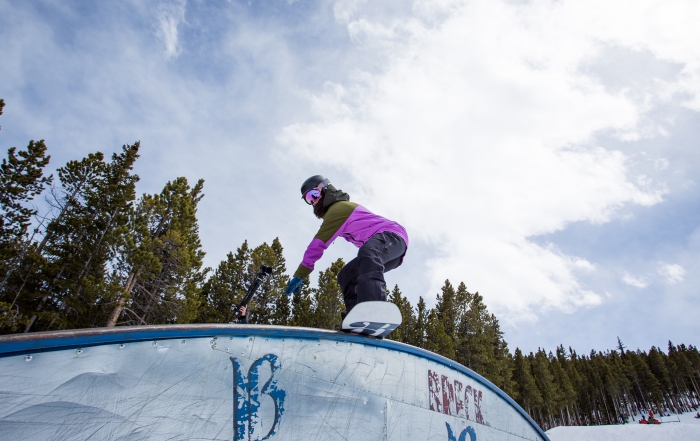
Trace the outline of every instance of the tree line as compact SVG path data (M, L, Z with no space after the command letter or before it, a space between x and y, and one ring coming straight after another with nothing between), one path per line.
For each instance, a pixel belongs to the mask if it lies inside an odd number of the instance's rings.
M50 160L44 141L30 141L26 149L9 148L0 166L0 328L2 334L105 326L195 323L227 323L262 263L274 269L249 306L249 323L339 329L344 302L336 277L345 264L340 258L318 274L317 285L313 289L307 277L299 293L289 298L283 293L289 278L280 240L252 247L245 241L214 269L202 268L204 253L200 242L196 208L204 195L202 179L192 185L182 176L167 182L160 193L136 196L137 175L132 172L140 147L138 142L123 147L108 159L99 151L59 167L55 176L43 173ZM448 279L441 289L434 308L428 308L422 296L414 307L396 285L386 296L400 308L404 322L389 338L429 350L454 360L484 376L516 400L544 429L563 424L609 424L618 421L621 415L633 415L645 409L676 412L699 406L700 356L696 347L668 344L668 354L653 346L648 352L626 350L620 341L617 350L580 355L560 345L553 354L542 349L525 355L517 348L511 354L496 316L490 313L480 293L470 293L463 282L455 287ZM47 209L42 212L34 205L38 196L45 196ZM0 116L5 103L0 99Z
M618 338L618 349L601 352L591 351L590 355L579 355L572 349L565 350L562 344L556 348L555 354L540 349L534 354L523 355L520 350L516 349L513 362L513 373L517 386L514 392L517 400L544 429L562 425L586 425L615 424L628 421L629 417L652 411L657 415L685 412L699 407L700 354L695 346L668 344L668 353L654 346L647 352L627 350Z

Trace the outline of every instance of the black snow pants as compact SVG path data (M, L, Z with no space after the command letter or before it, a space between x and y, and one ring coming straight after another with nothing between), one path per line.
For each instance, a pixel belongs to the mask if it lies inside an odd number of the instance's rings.
M347 263L337 276L340 287L342 289L347 313L358 303L366 301L379 301L386 300L384 273L398 267L407 249L405 242L401 237L391 232L384 232L373 235L359 250L358 256Z

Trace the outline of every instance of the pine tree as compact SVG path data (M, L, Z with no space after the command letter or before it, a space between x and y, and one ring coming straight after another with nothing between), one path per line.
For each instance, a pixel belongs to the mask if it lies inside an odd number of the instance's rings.
M65 306L67 311L74 315L71 321L81 327L95 326L103 324L109 311L107 292L118 290L118 284L108 278L108 273L120 243L122 243L128 227L129 217L135 197L135 184L140 178L132 173L134 163L138 157L139 143L131 145L124 145L121 154L113 154L111 162L105 164L103 173L99 178L94 194L89 194L87 201L89 217L93 219L93 224L85 238L78 254L83 260L74 277L72 292L66 299Z
M405 343L418 347L423 348L425 347L427 334L426 329L428 318L427 306L421 295L416 306L415 313L415 318L416 316L414 331L406 335Z
M267 265L273 269L271 276L263 283L249 305L250 315L250 323L287 325L290 314L290 303L285 291L287 281L285 260L282 254L283 249L277 237L270 246L266 242L252 250L252 264L249 269L248 278L248 286L252 282L261 265Z
M292 313L291 308L291 302L289 297L285 293L286 287L289 279L286 275L286 261L283 256L283 248L278 238L275 238L271 244L271 248L274 254L275 258L272 265L273 271L270 282L275 293L274 297L275 309L272 319L272 324L284 326L290 323Z
M623 356L626 348L622 342L619 336L617 337L618 345L618 350L620 351L620 355Z
M251 251L246 240L236 251L236 254L228 253L226 260L221 261L214 273L204 284L202 290L202 306L196 321L202 323L229 323L234 313L234 309L245 295L246 289L245 285L249 266L252 265Z
M273 269L271 276L260 286L248 306L247 314L249 323L287 325L290 314L290 300L284 293L287 281L285 262L282 245L277 237L269 246L266 242L251 250L245 240L235 253L229 253L226 260L221 262L215 272L204 284L202 291L202 304L196 322L227 323L233 316L235 308L244 298L262 264L269 266Z
M456 293L452 285L449 280L445 280L443 287L441 289L442 295L438 294L435 308L439 319L443 325L446 333L454 342L458 319L457 306L455 302Z
M69 161L65 166L58 169L60 188L52 191L52 207L59 212L49 223L37 251L45 256L46 262L38 272L44 281L40 292L29 293L37 301L34 307L36 319L28 325L26 331L71 328L77 328L67 316L73 312L66 311L66 304L77 290L80 282L77 278L87 260L86 251L90 248L89 243L94 242L98 234L95 227L99 212L93 209L90 204L100 192L101 178L105 175L107 166L102 153L98 152L86 157L79 161ZM27 273L35 273L31 267Z
M8 256L11 263L12 254L8 254L6 250L14 245L25 243L32 217L37 214L37 209L29 204L38 195L42 193L45 187L51 184L53 178L51 175L47 177L43 176L43 171L51 157L46 155L47 148L43 140L36 142L31 140L26 150L17 151L15 147L8 149L7 159L3 159L0 169L0 240L3 275L11 267L7 266ZM4 284L0 288L4 288Z
M457 327L455 339L459 339L460 326L462 325L462 321L466 316L468 312L473 298L473 294L469 293L466 286L464 282L460 282L456 291L455 296L455 308L456 316L455 320L457 324Z
M647 404L648 397L643 386L641 378L636 367L639 362L637 353L626 349L624 354L621 358L622 362L623 371L630 385L631 391L631 399L636 405L633 413L637 413L641 409L648 407Z
M659 383L663 397L667 400L664 401L669 401L672 393L672 385L669 373L665 361L666 355L654 346L650 350L647 358L649 369Z
M654 376L649 367L646 354L638 349L632 358L633 366L640 381L642 393L642 398L645 403L644 407L648 409L655 405L659 407L663 400L663 394L659 382Z
M37 215L37 209L31 205L31 201L44 190L45 186L50 185L53 176L43 177L43 170L50 160L50 156L46 156L46 146L43 140L38 142L30 141L26 150L17 151L15 147L8 149L8 157L0 165L0 332L15 332L28 321L27 314L31 312L31 307L22 295L23 276L18 270L23 264L27 265L39 260L29 230L32 218Z
M103 323L108 310L105 306L105 293L109 291L107 274L111 267L115 247L125 233L128 216L135 193L135 186L138 176L132 174L133 165L138 156L139 144L130 145L125 145L120 153L115 153L110 162L105 162L102 153L92 154L80 161L71 161L57 170L62 188L52 191L53 205L58 212L48 224L42 240L33 250L36 255L42 257L23 265L18 271L22 278L22 283L17 289L17 295L24 299L28 307L33 312L24 331L89 327Z
M456 356L458 362L480 374L484 374L490 370L489 366L494 363L495 347L498 343L498 335L494 334L495 329L489 329L488 324L490 317L481 295L476 293L470 296L470 301L467 309L460 318L456 347ZM498 370L493 368L492 372Z
M536 417L534 410L538 408L542 405L543 401L541 394L538 389L531 371L529 359L523 355L520 349L516 348L514 356L514 371L513 376L514 380L517 385L516 399L521 406L534 418Z
M596 353L592 351L591 356L592 365L593 369L591 370L594 380L593 384L596 386L596 393L598 400L598 405L600 417L604 423L611 424L616 421L619 414L615 406L615 392L617 388L615 386L614 376L607 356L600 352Z
M402 317L402 324L397 329L393 331L390 338L393 340L405 343L408 343L416 339L412 335L416 333L416 319L413 313L413 309L408 299L402 295L402 294L397 284L387 297L389 301L393 303L398 307Z
M491 341L492 355L491 362L486 365L484 376L508 394L515 392L515 386L512 378L513 360L512 356L509 351L507 342L503 339L503 333L500 329L500 325L495 315L491 314L486 323L486 334Z
M106 326L114 326L121 315L124 324L179 323L188 323L196 319L201 303L201 286L204 276L200 270L204 253L201 249L195 208L202 197L203 180L191 188L184 177L168 183L159 195L144 195L133 215L131 224L134 235L127 240L119 278L122 288L110 302L111 310Z
M434 352L448 358L453 359L455 358L455 352L452 340L446 332L444 326L435 309L431 309L428 314L426 325L424 349Z
M692 407L697 407L697 398L700 397L700 392L694 375L692 363L688 359L686 355L687 349L684 345L674 346L670 340L668 344L669 352L669 359L673 360L676 368L673 376L679 393L683 398L685 411Z
M339 330L342 322L340 313L344 311L344 304L343 295L337 281L337 275L344 266L344 261L340 258L324 271L319 272L318 287L314 291L314 328L331 329Z
M700 380L700 353L696 347L690 344L686 349L685 345L681 345L679 350L683 352L688 360L692 364L693 374L699 382Z
M313 292L310 287L310 282L308 277L305 277L303 281L302 286L299 292L293 295L292 302L293 314L290 323L291 326L310 327L314 326Z
M556 403L561 401L561 393L550 370L550 363L549 358L543 349L539 349L534 357L530 357L531 363L532 374L538 389L542 397L543 402L541 418L545 423L545 427L549 428L554 426L553 417L558 411Z
M566 369L567 361L562 344L556 351L556 356L550 360L550 365L551 371L561 393L560 400L557 404L560 410L561 419L568 425L573 425L572 412L576 399L576 392ZM566 410L566 415L562 412Z
M512 377L512 359L496 316L489 313L483 302L483 297L478 294L472 294L468 292L464 283L460 283L456 291L447 279L440 293L437 297L436 313L454 347L456 360L479 373L506 391L512 392L514 387Z
M607 385L609 395L615 408L615 421L617 421L617 416L628 415L633 413L630 405L629 398L631 394L632 388L631 384L626 375L626 368L621 356L614 350L606 354L606 358L610 369L611 376Z

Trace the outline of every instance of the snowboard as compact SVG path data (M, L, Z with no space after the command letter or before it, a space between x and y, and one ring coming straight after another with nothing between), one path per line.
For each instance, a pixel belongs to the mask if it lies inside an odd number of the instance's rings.
M391 302L383 301L369 301L360 303L354 306L344 319L342 323L342 330L346 332L355 333L381 339L385 337L395 329L402 323L402 316L397 306Z

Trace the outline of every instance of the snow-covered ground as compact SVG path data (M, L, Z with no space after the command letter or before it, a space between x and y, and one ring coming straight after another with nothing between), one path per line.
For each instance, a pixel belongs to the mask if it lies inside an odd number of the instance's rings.
M600 426L558 427L551 429L546 432L551 441L675 441L685 441L700 440L700 419L693 418L695 412L678 415L674 415L662 418L663 423L659 425L642 425L635 422L629 424ZM641 415L637 415L635 419L640 420Z

